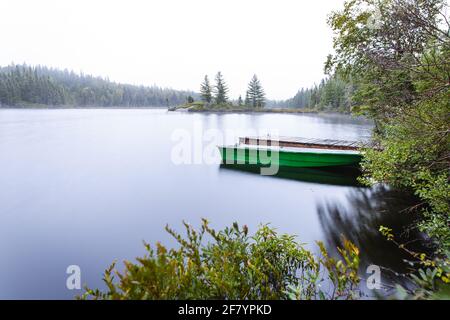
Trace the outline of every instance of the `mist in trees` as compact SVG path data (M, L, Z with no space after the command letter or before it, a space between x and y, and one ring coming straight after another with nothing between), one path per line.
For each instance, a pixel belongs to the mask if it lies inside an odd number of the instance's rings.
M245 96L239 96L238 100L230 100L228 87L221 71L216 74L213 84L206 75L200 87L200 93L162 88L155 86L149 87L115 83L103 78L77 73L67 70L59 70L42 66L29 66L24 64L0 67L0 106L42 105L51 106L98 106L105 107L122 106L126 107L159 106L172 106L181 105L187 102L200 99L207 105L213 104L218 105L235 104L240 107L251 108L275 107L294 108L302 108L348 112L351 107L351 98L357 87L352 81L344 80L336 75L324 80L320 84L310 88L302 89L292 98L282 101L267 100L262 86L259 79L254 74L248 85Z
M322 110L327 110L341 112L350 112L352 106L352 102L351 98L356 90L356 84L350 80L343 80L339 75L335 74L329 78L321 81L319 85L316 85L310 88L301 88L293 98L277 103L278 106L293 108L304 108Z
M319 84L309 88L303 88L299 90L295 96L289 99L276 101L266 99L265 92L258 77L255 75L251 78L243 100L241 95L237 100L232 100L232 104L248 109L268 107L271 108L299 108L340 112L350 112L352 105L352 97L357 89L357 83L347 78L346 79L336 74L324 79ZM228 88L221 72L218 72L215 78L215 83L213 87L209 80L208 76L206 76L200 86L200 96L202 101L207 105L213 104L218 105L230 104L231 102L228 96Z
M184 103L188 96L197 97L195 92L181 91L154 86L150 87L120 84L98 77L76 73L66 70L62 71L41 66L30 66L25 65L12 65L5 67L0 67L0 105L14 106L21 105L76 106L101 106L105 107L118 106L161 106L178 105Z

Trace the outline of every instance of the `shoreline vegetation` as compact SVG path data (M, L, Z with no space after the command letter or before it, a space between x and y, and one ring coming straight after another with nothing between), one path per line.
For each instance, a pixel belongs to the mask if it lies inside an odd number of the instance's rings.
M53 110L76 109L78 110L91 109L105 110L118 109L163 109L167 110L168 108L165 106L109 106L107 107L95 105L84 106L74 105L53 105L31 104L21 104L19 105L10 106L8 105L0 105L0 109L30 109Z
M331 110L321 110L305 108L263 108L259 109L240 107L231 105L219 106L212 105L206 106L200 103L185 104L173 107L159 106L109 106L107 107L95 105L90 106L68 105L55 105L33 104L24 104L12 105L0 105L0 110L13 109L60 110L65 110L69 109L82 110L94 109L101 110L124 109L134 109L138 110L151 109L163 109L172 112L178 111L179 112L206 113L262 113L285 114L345 114L352 115L348 112L342 112Z
M350 113L349 109L345 107L343 102L333 103L335 99L344 101L346 99L341 99L344 92L339 90L329 91L329 88L336 83L335 77L330 78L330 80L324 81L319 86L312 89L302 89L293 98L283 101L271 101L266 99L265 92L257 76L253 75L248 85L244 100L240 94L237 100L230 99L228 95L229 90L220 70L215 77L215 85L211 85L208 75L205 75L204 79L200 86L200 99L196 100L193 96L188 96L185 104L169 107L169 111L205 112L224 113L280 113L297 114L327 112L342 113ZM338 83L345 83L341 81Z
M303 109L285 108L266 108L262 109L244 108L230 105L228 106L206 106L195 104L186 104L174 107L158 106L107 106L109 107L97 106L57 105L25 104L11 106L7 105L1 105L0 109L31 109L54 110L74 109L81 110L96 109L100 110L123 109L163 109L171 112L178 111L182 112L217 113L274 113L297 114L305 114L334 113L341 113L343 112L324 111L302 108Z
M193 102L174 107L167 108L171 111L199 112L199 113L203 112L228 113L283 113L294 114L313 113L315 114L320 112L318 110L303 108L255 108L242 106L238 106L230 104L214 105L212 104L208 105L202 102Z
M353 82L347 81L337 76L332 76L309 89L300 89L294 97L284 100L268 100L260 82L256 75L252 77L248 85L244 98L240 95L237 99L230 99L227 86L221 71L216 74L214 87L211 85L208 76L204 77L199 93L185 90L178 90L153 86L149 87L117 83L105 78L76 73L72 71L55 69L42 66L18 65L12 64L5 67L0 67L0 108L61 109L104 108L141 108L164 107L172 111L181 110L195 112L224 112L287 113L316 113L321 112L344 113L351 113L350 97L356 86Z
M183 221L186 233L182 235L166 225L166 230L178 244L178 248L170 249L158 242L155 246L145 243L146 255L137 259L137 263L127 262L121 272L114 262L105 272L103 277L107 290L86 288L80 299L109 300L164 300L169 299L222 300L351 300L360 298L358 269L360 262L358 248L344 237L342 245L338 248L339 258L331 257L323 242L317 242L320 254L315 254L297 241L295 236L278 233L268 225L261 225L255 233L250 233L247 225L239 226L236 222L221 231L213 229L207 220L203 219L200 231ZM323 285L324 280L329 282L331 289ZM212 239L205 242L205 238Z
M166 107L186 103L186 97L198 97L197 93L184 90L177 90L155 86L141 86L117 83L105 78L91 76L67 70L54 69L43 66L16 65L12 64L5 67L0 67L0 107L5 106L31 108L41 108L45 106L55 109L59 106L70 107L74 106L83 107L138 107L157 106Z

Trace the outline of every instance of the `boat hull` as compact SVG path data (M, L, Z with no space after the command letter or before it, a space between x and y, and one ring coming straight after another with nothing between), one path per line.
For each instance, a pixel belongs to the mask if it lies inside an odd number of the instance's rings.
M279 150L275 151L266 149L256 149L240 146L223 146L218 148L221 154L223 164L231 164L254 165L264 166L277 165L281 167L313 168L322 167L349 166L357 166L360 162L362 158L361 154L357 153L340 153L326 152L304 151Z

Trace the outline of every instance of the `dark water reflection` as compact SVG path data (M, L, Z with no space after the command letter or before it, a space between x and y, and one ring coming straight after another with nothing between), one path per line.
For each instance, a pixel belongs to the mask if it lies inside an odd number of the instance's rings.
M408 244L408 248L417 252L429 252L429 248L423 234L411 226L418 217L415 213L407 209L418 203L414 196L402 191L394 190L386 186L380 185L370 189L353 189L347 195L350 206L343 207L338 203L329 202L319 203L317 207L317 212L325 235L327 246L331 250L342 244L342 236L350 240L361 249L361 272L364 273L366 265L378 265L383 267L382 281L388 290L394 283L400 283L409 286L410 282L401 275L411 270L409 265L403 262L407 260L413 260L411 256L403 250L399 250L395 244L386 240L379 230L379 226L385 226L394 230L398 243Z
M365 187L357 180L361 173L358 168L352 167L340 167L318 168L285 168L283 167L278 170L277 175L267 176L267 178L278 178L311 183L320 184L342 186ZM255 174L260 174L261 169L257 166L247 165L231 165L225 164L220 166L222 170L233 170Z
M385 226L394 230L398 243L407 244L409 249L416 252L430 252L429 243L417 229L412 227L418 215L408 209L417 204L418 199L405 191L396 190L384 185L379 185L372 188L366 187L359 182L358 178L361 174L359 169L352 167L331 167L326 169L286 168L280 168L278 175L265 177L269 179L280 178L311 183L353 187L346 192L346 201L326 200L317 202L317 213L324 235L324 241L330 253L336 257L340 257L337 248L342 246L343 238L350 240L360 249L360 273L363 279L367 278L366 268L371 265L381 266L382 272L381 281L384 287L376 293L383 295L390 294L396 283L410 288L412 284L405 274L412 270L410 265L404 262L414 260L406 251L401 250L393 243L388 241L379 231L379 226ZM254 166L222 165L222 170L236 170L245 173L259 174L260 168ZM365 296L375 298L376 294L367 290L363 280L361 288Z
M180 231L182 219L199 226L202 217L209 219L215 228L222 228L236 221L254 230L262 223L269 223L280 232L298 235L298 240L316 251L315 240L323 240L331 248L336 246L342 233L362 247L364 264L377 263L402 271L400 252L381 238L377 231L380 224L400 230L412 217L399 212L407 205L402 195L385 188L366 189L358 185L355 171L317 170L280 171L277 177L265 177L254 172L254 168L224 168L217 164L175 165L171 158L174 131L181 129L194 135L199 126L204 130L212 129L225 134L229 129L237 135L248 134L249 129L262 134L276 130L280 135L351 140L368 139L373 125L366 120L339 115L237 114L207 114L169 113L165 110L0 110L0 180L2 187L0 194L0 298L58 298L69 299L81 292L66 290L66 267L73 264L79 265L82 271L82 282L94 287L102 287L101 273L114 260L131 260L144 253L142 240L152 243L160 241L170 246L176 244L164 230L166 223ZM235 143L236 136L223 140L214 143ZM200 140L200 147L208 143Z

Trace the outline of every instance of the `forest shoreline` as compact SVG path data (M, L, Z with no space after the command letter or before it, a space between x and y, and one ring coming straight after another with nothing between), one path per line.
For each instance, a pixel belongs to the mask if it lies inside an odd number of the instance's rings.
M216 109L214 108L198 110L200 109L191 109L179 107L153 106L110 106L106 107L102 106L84 106L68 105L60 106L38 105L16 105L12 106L8 105L0 105L0 110L5 110L12 109L16 110L20 109L25 110L63 110L70 109L82 110L84 109L89 110L96 109L101 110L137 109L135 110L155 109L166 110L170 112L179 112L202 113L221 113L219 114L235 113L250 114L248 113L283 114L346 114L350 115L350 113L324 110L299 109L281 108L274 108L254 109L250 108L242 109L238 108L230 109Z
M310 109L305 109L283 108L241 108L237 107L233 108L214 108L216 107L207 108L187 107L182 106L169 108L168 107L168 111L175 112L182 112L205 113L270 113L275 114L273 113L284 114L317 114L322 112L326 113L326 111L322 111Z
M23 109L46 110L80 109L99 109L103 110L118 109L164 109L173 112L181 112L204 113L271 113L294 114L307 114L330 113L341 113L339 112L331 112L314 110L304 109L290 109L286 108L280 109L274 108L254 109L250 108L242 109L238 108L230 109L216 109L214 108L198 110L200 109L191 109L176 107L154 106L110 106L106 107L102 106L86 106L66 105L60 106L38 105L16 105L12 106L8 105L1 105L0 109Z
M102 106L79 106L71 105L67 106L67 105L62 106L36 105L38 106L33 105L19 106L18 105L14 106L8 106L4 105L0 106L0 110L5 109L16 109L14 110L20 109L49 110L53 110L76 109L102 109L103 110L118 109L169 109L164 106L110 106L106 107Z

